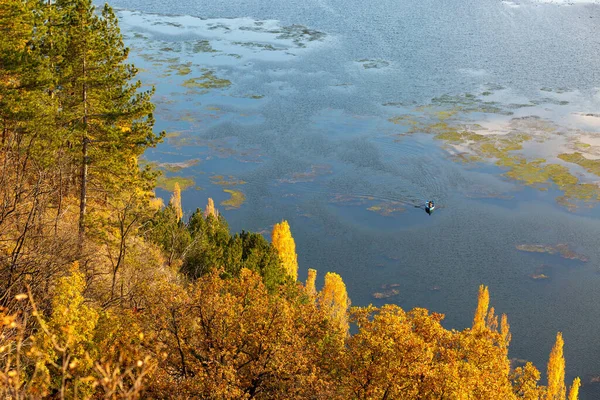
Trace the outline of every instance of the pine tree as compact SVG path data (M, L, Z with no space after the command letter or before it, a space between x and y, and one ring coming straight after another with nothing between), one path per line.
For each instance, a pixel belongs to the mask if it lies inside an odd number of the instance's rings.
M138 92L142 82L131 83L138 71L132 66L125 63L129 51L124 46L117 19L111 8L105 5L100 16L96 14L91 0L57 0L56 6L60 20L62 37L56 40L56 46L60 46L63 57L58 65L60 89L57 93L61 103L61 124L64 128L61 133L66 145L79 169L79 198L80 204L79 225L80 245L85 235L88 194L88 189L98 192L97 197L102 198L110 191L117 191L125 185L131 185L131 175L138 175L131 165L131 159L141 155L147 147L155 145L163 136L152 133L154 121L152 116L153 106L149 101L153 91Z
M272 232L272 241L273 245L277 250L284 268L289 276L295 281L297 280L298 270L297 254L295 248L295 243L291 233L289 225L287 221L283 220L282 222L274 225Z
M473 321L472 329L475 331L480 331L486 328L486 315L488 314L489 300L489 294L488 287L480 284L478 298L478 302Z
M325 276L324 281L324 285L319 295L319 305L329 314L333 321L335 326L339 328L341 332L347 333L349 328L348 319L348 312L350 304L345 285L340 275L329 271Z
M566 393L566 389L564 381L565 377L565 361L563 353L563 349L564 343L561 332L558 332L556 338L556 342L550 354L547 370L547 380L548 382L546 391L545 400L565 400Z
M181 190L179 185L178 182L175 182L174 187L173 194L170 200L170 204L174 209L176 213L177 219L179 221L181 221L183 214L181 202Z

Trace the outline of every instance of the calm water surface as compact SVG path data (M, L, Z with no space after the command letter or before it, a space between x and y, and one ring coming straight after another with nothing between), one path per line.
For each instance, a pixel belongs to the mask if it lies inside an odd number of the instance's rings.
M459 96L478 106L490 100L515 113L469 113L469 120L488 127L519 116L538 115L556 125L556 138L547 142L551 157L551 144L563 140L563 133L600 132L600 118L576 116L600 112L600 6L586 3L566 6L529 1L453 0L442 2L430 0L365 2L353 0L215 1L112 0L111 4L118 8L124 33L143 82L156 85L157 127L174 133L165 143L147 152L147 160L169 167L165 175L188 177L195 182L182 195L187 213L205 205L208 196L220 203L230 197L223 189L240 190L246 197L240 208L220 207L233 231L250 230L269 232L274 223L286 218L292 227L300 263L300 279L305 279L307 268L341 273L354 305L396 303L407 309L418 306L446 314L445 327L463 329L471 324L479 283L490 285L491 303L499 312L508 314L513 336L510 357L531 360L543 373L557 331L564 332L568 380L581 375L584 399L600 398L600 387L591 381L600 371L599 208L584 206L571 211L555 202L560 193L556 187L541 191L509 179L492 163L456 163L457 150L425 133L406 134L410 126L390 123L389 118L407 114L421 119L426 105L436 104L435 112L457 106L450 101L432 101L442 95ZM587 262L516 250L517 244L565 244L587 258ZM399 283L400 295L382 301L372 297L385 284ZM214 88L195 85L205 72L230 83L212 81ZM432 197L440 207L431 217L418 207ZM533 280L528 275L541 270L549 279ZM581 181L596 181L581 170ZM174 163L184 163L184 169L173 171Z

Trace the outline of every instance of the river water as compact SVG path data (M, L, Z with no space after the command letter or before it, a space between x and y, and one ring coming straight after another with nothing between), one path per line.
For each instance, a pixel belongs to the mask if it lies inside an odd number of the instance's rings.
M528 182L527 170L517 177L505 175L508 168L471 151L472 141L446 141L439 135L442 124L459 122L486 134L519 133L530 135L518 153L529 160L566 165L579 182L595 185L599 177L580 166L560 161L557 154L585 150L590 159L600 158L600 6L591 2L563 2L476 0L363 2L354 0L216 1L114 0L133 63L141 69L140 79L155 86L157 128L169 131L166 142L147 152L145 159L165 169L164 189L177 177L184 186L183 205L187 214L204 205L212 196L234 232L245 229L269 234L272 224L287 218L296 242L302 280L308 268L341 273L354 305L396 303L404 308L421 307L446 314L445 327L462 329L470 325L476 304L478 284L489 284L492 304L498 312L508 314L513 336L509 357L533 361L545 377L546 364L557 330L564 333L568 380L581 375L583 399L600 398L600 338L599 209L596 201L562 200L565 189L550 183ZM439 207L430 217L421 206L431 198ZM168 199L169 193L159 188L158 194Z

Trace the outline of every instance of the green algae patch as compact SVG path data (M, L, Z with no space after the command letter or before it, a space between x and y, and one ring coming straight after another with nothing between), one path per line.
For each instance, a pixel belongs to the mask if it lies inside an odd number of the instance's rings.
M476 96L470 93L466 93L461 95L450 95L446 94L432 99L431 104L436 106L440 106L445 108L449 108L455 112L478 113L484 113L506 115L513 115L513 112L502 108L499 103L495 102L483 101Z
M252 94L246 94L248 95L239 96L242 98L254 99L255 100L261 99L265 97L264 95Z
M548 171L543 166L545 160L541 159L529 161L522 158L513 158L514 162L509 165L511 169L505 173L505 176L512 178L512 179L520 181L529 186L539 187L538 185L547 183L550 177Z
M549 279L549 276L547 275L548 271L548 266L544 265L541 266L536 268L533 273L529 274L529 276L532 280L536 281L540 281L544 280Z
M192 64L193 63L190 62L183 64L173 64L168 67L167 70L168 73L174 72L178 75L183 76L190 74L192 71L191 66L192 68Z
M219 78L215 76L213 71L206 71L201 77L188 79L183 82L182 86L192 89L222 89L227 88L232 85L230 80L224 79Z
M562 165L554 164L550 164L546 166L549 177L556 185L562 188L569 186L578 184L578 178L572 175L567 167Z
M227 209L236 209L240 208L243 203L244 203L246 198L244 194L240 191L231 189L223 189L224 192L229 194L230 198L219 203Z
M177 138L181 136L182 134L182 132L178 131L174 131L166 133L165 138L169 139L170 138Z
M462 152L458 153L451 156L451 159L455 162L466 164L482 162L483 160L481 157L473 154Z
M212 48L209 41L205 40L198 40L193 44L192 48L192 52L195 53L214 53L219 52L213 48Z
M565 153L558 155L558 158L562 160L567 162L576 164L582 167L591 173L595 175L600 176L600 160L587 159L579 152L569 154Z
M174 190L175 183L179 184L181 190L185 190L195 185L194 179L190 177L173 177L159 176L157 180L157 187L158 187L171 192Z
M316 164L311 166L309 171L299 172L294 173L288 178L282 178L278 180L281 183L288 183L292 184L300 182L312 182L318 177L330 174L332 173L332 169L331 165L325 164Z
M210 178L213 184L224 186L229 186L242 185L247 183L246 181L240 180L235 179L235 177L229 175L227 180L223 175L214 175Z
M158 164L157 166L162 169L169 172L178 172L183 169L191 167L198 164L201 161L198 159L194 159L182 162L168 163L166 162Z
M367 208L368 211L374 212L382 216L391 216L392 214L404 212L405 208L401 204L397 202L388 202L384 203L380 203Z
M584 256L573 251L568 244L562 243L553 246L549 245L533 244L522 244L516 246L517 250L526 252L539 253L544 253L552 255L558 255L563 258L567 259L578 260L583 262L587 262L588 258Z
M444 132L436 135L434 139L443 140L449 142L459 142L461 143L467 141L472 141L479 142L487 140L486 136L478 134L477 133L465 130L464 131L460 131L449 129Z
M414 115L403 115L395 117L389 119L389 121L395 124L404 125L414 125L412 126L419 124Z
M382 291L373 293L372 296L376 299L385 299L389 298L394 297L400 294L400 289L399 291L400 284L396 283L391 283L393 284L385 284L381 286Z
M578 149L584 150L588 149L593 146L587 143L577 142L575 144L574 142L574 147Z
M564 193L555 200L572 211L583 202L591 204L600 200L600 187L591 183L582 184L566 165L557 163L549 165L545 159L534 159L522 153L525 143L536 142L543 143L547 138L560 135L564 133L556 123L535 115L501 120L504 133L493 133L475 122L481 118L480 113L489 114L512 115L511 109L530 107L537 103L503 105L496 102L486 101L470 93L459 95L443 95L432 99L430 104L419 106L407 113L389 118L389 122L406 127L406 131L397 135L430 134L437 140L445 142L453 161L464 163L483 162L487 160L504 169L503 176L541 191L547 191L554 185ZM600 176L600 160L587 159L580 153L558 155L562 161L579 165L590 173ZM576 141L574 148L584 151L592 146ZM540 103L547 103L549 99L542 99ZM566 104L558 101L554 104Z
M377 59L362 59L357 61L358 63L362 64L363 68L366 69L379 69L387 67L391 64L389 62L385 60Z

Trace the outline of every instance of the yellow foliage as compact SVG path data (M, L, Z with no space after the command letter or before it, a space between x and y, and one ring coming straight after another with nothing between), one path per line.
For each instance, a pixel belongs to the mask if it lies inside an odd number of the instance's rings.
M472 327L474 331L479 331L483 330L486 326L486 316L488 312L489 302L489 295L488 286L480 285L479 289L478 302L474 317L473 323L473 327Z
M514 389L514 393L518 399L529 400L540 400L543 392L543 387L539 387L537 384L540 378L540 373L531 362L527 362L525 366L516 368L510 375L509 377Z
M578 377L574 379L574 380L568 395L568 400L578 400L578 396L579 390L581 384L580 379L579 377Z
M565 361L563 353L563 349L564 343L561 332L558 332L556 338L556 342L550 354L547 370L547 380L548 382L546 391L545 400L565 400L566 393L566 389L564 381L565 377Z
M181 218L182 220L183 214L181 202L181 190L179 184L175 181L173 194L170 200L170 204L174 209L176 213L177 218L180 222Z
M76 261L71 267L70 275L59 279L52 300L52 313L50 318L47 322L41 321L43 329L35 340L36 345L35 349L39 358L37 365L39 375L35 377L36 384L42 391L42 387L57 388L62 386L61 378L75 381L72 390L76 390L84 398L86 393L91 394L92 388L88 378L93 366L93 360L94 344L93 339L96 326L99 317L97 312L84 303L83 291L85 287L85 275L79 271L79 266Z
M348 319L348 310L350 305L350 301L347 294L346 287L340 275L330 272L325 275L324 285L319 296L319 304L330 316L334 322L335 325L343 332L347 332L349 328Z
M272 242L277 251L287 274L295 281L297 280L298 270L297 256L295 248L295 242L292 236L288 222L284 220L282 222L274 225L272 233Z
M501 320L500 331L504 345L507 347L509 346L511 339L510 326L507 319L507 315L506 314L502 314Z
M149 206L151 210L156 211L160 210L164 205L163 200L159 197L153 197L149 199Z
M205 217L207 217L210 215L211 215L215 218L219 217L218 216L218 212L215 208L213 199L212 198L208 198L208 200L206 208L204 214Z
M316 279L317 271L314 269L308 269L308 274L306 282L305 289L307 293L311 298L316 296Z

